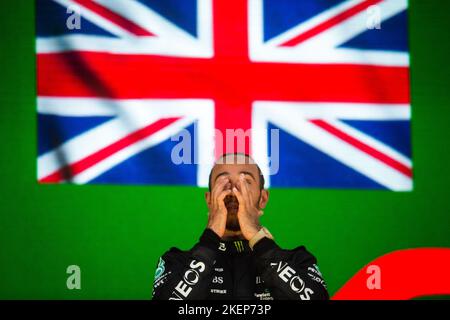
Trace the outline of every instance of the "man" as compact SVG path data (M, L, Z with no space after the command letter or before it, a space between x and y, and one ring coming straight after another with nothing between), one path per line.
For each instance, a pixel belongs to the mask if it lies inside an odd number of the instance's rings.
M209 190L205 195L209 211L207 226L198 243L190 251L182 251L173 247L160 258L156 271L153 292L153 299L183 300L188 299L256 299L260 300L287 299L309 300L314 299L328 299L328 293L315 259L303 246L292 250L284 250L278 247L269 231L260 225L259 220L268 201L269 193L264 188L264 178L258 165L248 155L236 153L223 155L215 164L210 174Z

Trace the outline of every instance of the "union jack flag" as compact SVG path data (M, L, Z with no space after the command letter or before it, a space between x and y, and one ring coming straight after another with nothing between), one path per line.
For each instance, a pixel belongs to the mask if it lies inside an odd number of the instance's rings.
M163 184L207 186L209 172L223 145L230 143L214 133L231 129L252 130L243 151L251 153L261 165L268 186L283 187L387 189L404 192L413 189L410 132L409 57L407 38L407 0L82 0L36 0L37 34L38 152L38 181L44 183L72 182L77 183ZM171 162L171 155L182 139L182 132L188 132L193 139L182 141L192 147L192 164ZM278 174L269 175L272 144L271 129L279 129Z

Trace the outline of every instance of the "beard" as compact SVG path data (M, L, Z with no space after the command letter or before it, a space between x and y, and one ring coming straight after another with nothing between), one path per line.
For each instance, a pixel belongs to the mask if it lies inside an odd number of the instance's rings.
M224 199L224 203L227 209L227 214L226 229L232 231L240 231L240 226L238 216L237 214L239 209L239 203L237 197L233 195L227 195ZM259 198L255 205L258 209L259 208L258 203L259 205Z

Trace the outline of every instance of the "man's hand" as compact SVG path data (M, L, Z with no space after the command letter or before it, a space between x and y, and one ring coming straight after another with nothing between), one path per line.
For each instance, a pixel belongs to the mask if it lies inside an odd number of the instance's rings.
M247 185L245 181L245 174L240 174L239 181L240 191L235 187L233 188L233 192L239 201L238 218L242 234L249 241L261 228L259 221L260 216L262 215L262 211L257 208L254 203L253 196Z
M225 231L227 218L227 209L224 202L224 198L231 193L231 185L229 179L223 176L219 177L211 193L211 198L210 198L208 222L207 227L216 233L219 237L223 237Z

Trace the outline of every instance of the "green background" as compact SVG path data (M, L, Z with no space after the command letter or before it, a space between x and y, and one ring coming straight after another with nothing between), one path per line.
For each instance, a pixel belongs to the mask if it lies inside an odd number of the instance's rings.
M0 298L63 299L99 298L146 299L151 298L151 286L158 256L171 246L187 249L195 243L206 223L206 208L202 189L191 187L39 185L36 181L36 115L34 10L32 0L1 1L0 22L2 38L0 56L1 65L0 102L0 129L3 141L0 162ZM415 0L410 2L411 81L413 116L414 191L407 193L370 191L271 189L271 198L263 220L282 247L288 248L303 244L316 255L332 295L365 264L375 258L397 249L434 246L450 247L450 205L448 189L450 155L448 138L450 114L449 57L450 1ZM67 290L66 285L66 267L72 264L81 266L81 290Z

